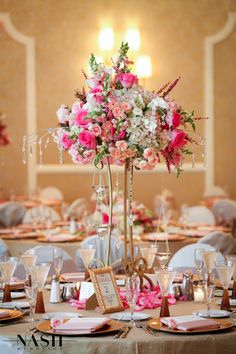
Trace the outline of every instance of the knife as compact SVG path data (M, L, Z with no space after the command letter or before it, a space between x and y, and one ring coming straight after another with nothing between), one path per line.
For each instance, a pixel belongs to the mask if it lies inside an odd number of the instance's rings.
M132 327L131 326L127 326L127 328L126 326L123 332L124 333L120 333L122 334L118 337L122 339L126 338L126 337L131 329Z

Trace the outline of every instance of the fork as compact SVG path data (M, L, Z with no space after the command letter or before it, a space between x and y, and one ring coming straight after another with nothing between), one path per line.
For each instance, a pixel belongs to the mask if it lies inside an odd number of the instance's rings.
M147 325L140 324L136 324L137 329L138 328L142 328L145 332L154 336L159 336L159 334L155 332Z

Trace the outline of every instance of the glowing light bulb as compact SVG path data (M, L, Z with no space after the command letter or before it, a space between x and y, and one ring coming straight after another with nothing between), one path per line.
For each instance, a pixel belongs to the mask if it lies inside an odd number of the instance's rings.
M100 50L109 51L110 51L113 49L114 43L114 34L112 28L104 28L100 30L99 37L99 46Z
M136 66L136 71L139 78L150 78L152 75L152 65L150 56L144 55L137 57Z
M139 50L140 46L140 33L138 29L128 29L126 33L125 40L128 43L130 50L136 51Z

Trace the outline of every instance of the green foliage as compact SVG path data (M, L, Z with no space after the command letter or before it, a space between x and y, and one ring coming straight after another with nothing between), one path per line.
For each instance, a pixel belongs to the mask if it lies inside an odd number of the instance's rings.
M98 70L99 64L97 62L95 57L93 53L92 53L90 58L89 61L89 65L93 73L96 73Z
M184 123L189 123L192 127L193 131L197 130L196 129L194 117L194 111L193 111L189 114L188 112L182 111L181 113L184 117Z

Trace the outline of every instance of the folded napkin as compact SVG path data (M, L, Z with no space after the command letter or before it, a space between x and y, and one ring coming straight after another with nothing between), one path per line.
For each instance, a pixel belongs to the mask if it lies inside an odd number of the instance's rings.
M215 329L220 328L221 324L215 321L216 320L208 319L200 318L200 317L192 315L188 315L190 316L167 317L161 318L161 322L167 326L172 329L176 329L184 331L204 330L211 329Z
M112 319L105 317L100 317L96 318L72 318L66 322L62 323L64 324L58 323L58 325L52 329L57 332L60 333L66 332L81 333L87 333L94 332L101 328L105 325L109 323Z
M66 281L69 282L80 282L84 280L85 274L84 272L77 272L73 273L66 273L61 275L61 279Z
M10 311L4 310L0 310L0 319L6 318L10 317Z

